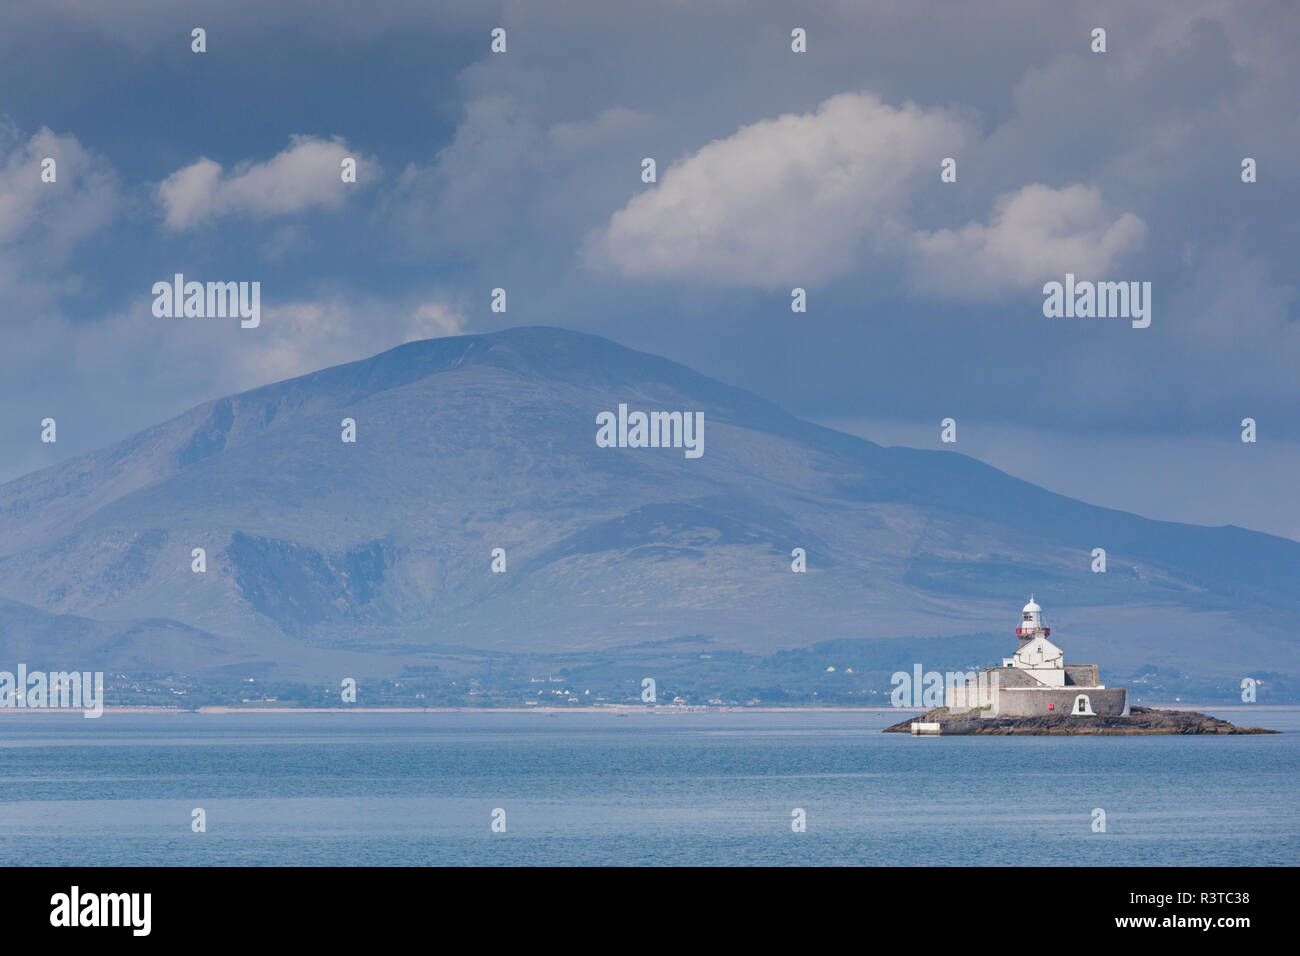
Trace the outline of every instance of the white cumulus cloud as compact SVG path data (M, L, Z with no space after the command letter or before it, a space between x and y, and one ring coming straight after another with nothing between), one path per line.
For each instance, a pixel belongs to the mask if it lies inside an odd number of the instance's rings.
M1147 227L1133 212L1112 213L1096 187L1029 185L997 198L988 222L929 231L917 227L913 207L924 197L922 190L945 189L938 178L942 158L980 150L978 133L952 112L908 104L895 109L869 93L842 93L823 102L815 112L761 121L707 145L661 172L660 182L632 199L587 240L587 261L632 277L707 280L727 284L762 287L822 280L870 268L889 269L901 264L924 295L979 297L1023 286L1046 275L1100 273L1143 244Z
M291 137L290 146L265 162L243 161L226 174L221 164L204 157L170 175L157 188L157 199L163 208L165 226L176 231L189 230L218 217L240 214L261 218L300 212L314 207L337 208L346 201L349 192L373 178L378 165L355 154L341 138L324 139L298 135ZM358 161L358 183L352 184L341 181L342 160L349 155Z
M1075 184L1061 189L1034 183L997 199L988 224L972 222L958 230L943 229L932 233L916 232L913 246L918 258L912 262L917 284L931 291L948 294L990 292L1009 287L1023 287L1043 278L1071 272L1083 277L1108 278L1107 273L1119 259L1141 247L1147 234L1144 222L1130 211L1116 216L1107 207L1098 188Z
M588 258L629 276L702 278L751 286L828 277L853 269L863 239L885 236L901 215L909 181L923 174L937 180L940 159L956 153L971 134L964 121L942 109L925 110L910 103L895 109L866 92L835 95L809 114L789 114L743 127L732 136L714 141L660 173L660 182L628 202L589 243Z

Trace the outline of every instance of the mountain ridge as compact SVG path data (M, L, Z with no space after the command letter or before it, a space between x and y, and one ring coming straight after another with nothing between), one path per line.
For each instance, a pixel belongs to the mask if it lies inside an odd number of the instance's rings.
M1291 584L1300 568L1300 543L1232 526L1213 528L1159 521L1068 499L953 451L889 448L798 419L772 403L675 363L595 336L543 326L411 342L362 359L209 401L114 444L0 485L0 597L54 616L100 623L166 621L231 644L233 658L254 660L259 639L288 660L352 648L375 656L397 647L571 648L620 646L700 632L734 647L768 650L840 637L951 633L1009 618L1031 588L1079 628L1082 644L1142 660L1143 651L1104 633L1103 621L1187 636L1152 638L1151 660L1189 659L1208 672L1230 670L1232 657L1220 638L1224 614L1254 656L1300 670L1292 637L1300 606ZM597 449L595 415L621 401L635 407L705 412L706 454L695 463L668 449ZM191 547L207 548L209 565L204 576L189 571ZM1108 549L1107 574L1088 572L1092 546ZM342 416L357 420L357 444L338 440ZM790 574L790 551L807 550L809 573ZM490 573L490 549L506 549L508 572Z

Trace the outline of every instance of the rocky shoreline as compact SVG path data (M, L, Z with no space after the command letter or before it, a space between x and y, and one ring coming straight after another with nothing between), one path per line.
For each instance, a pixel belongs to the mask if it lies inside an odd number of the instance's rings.
M913 722L939 724L939 735L1097 735L1272 734L1281 732L1257 727L1241 728L1229 722L1195 712L1163 710L1133 706L1129 716L1078 716L1064 715L984 718L966 713L953 714L946 708L936 708L886 728L881 732L910 733Z

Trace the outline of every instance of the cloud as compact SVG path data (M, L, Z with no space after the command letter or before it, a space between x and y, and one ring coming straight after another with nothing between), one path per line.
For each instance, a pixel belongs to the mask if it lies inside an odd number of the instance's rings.
M84 278L68 266L78 246L93 238L116 219L124 203L116 172L110 162L84 147L76 137L42 128L25 141L13 125L0 120L0 297L5 303L6 320L21 321L26 328L55 307L60 295L79 290ZM42 181L42 161L47 157L55 160L55 182ZM27 333L5 329L11 339Z
M465 332L464 319L444 302L428 302L421 305L410 314L408 328L420 332L410 338L418 338L441 337L459 335Z
M539 256L571 256L589 224L602 218L639 178L644 139L653 137L654 118L618 106L587 119L540 125L511 97L493 95L470 101L453 138L428 165L412 163L403 170L383 204L383 212L409 253L461 257L484 256L499 267L508 251L525 244L524 261L536 262ZM547 238L540 250L535 240L540 233Z
M917 232L912 239L919 260L912 263L918 288L960 296L1023 287L1045 277L1072 272L1082 277L1105 278L1116 261L1143 245L1147 230L1143 221L1129 211L1117 216L1108 211L1097 188L1078 184L1058 189L1034 183L997 199L989 224L973 222L958 230L943 229L933 233Z
M30 426L47 415L63 415L65 395L77 385L59 374L59 364L69 360L80 326L61 315L58 304L62 295L79 289L84 279L69 266L80 246L94 238L116 220L123 203L116 172L107 160L82 145L76 137L42 128L26 139L13 124L0 120L0 303L0 317L5 345L0 352L0 379L5 411L0 427L0 444L7 450L0 468L0 480L48 464L58 446L44 444L35 437ZM55 159L56 180L50 184L41 180L43 158ZM112 387L103 389L95 399L102 407Z
M219 163L204 157L170 175L157 188L157 198L165 213L164 224L173 231L185 231L225 215L245 215L260 218L301 212L315 207L338 208L345 203L350 190L374 178L379 164L356 155L339 136L328 140L295 134L286 149L264 163L241 162L227 175ZM349 155L358 161L358 183L354 185L341 181L341 161Z
M949 112L908 105L896 110L869 93L845 93L824 101L814 113L784 116L747 126L670 166L657 186L629 201L591 241L586 252L591 263L614 268L625 276L702 279L759 287L829 278L902 257L916 275L925 275L919 289L947 294L988 293L1067 271L1090 276L1142 245L1147 228L1135 214L1110 215L1097 188L1077 184L1059 189L1034 183L997 199L990 222L928 232L912 227L908 201L927 188L939 188L939 161L977 140L969 128Z
M25 144L15 127L0 123L0 244L39 245L43 255L65 255L74 244L99 230L113 218L121 203L115 171L110 163L83 147L74 135L59 135L43 126ZM56 182L43 182L41 162L47 157L55 160Z
M856 265L864 239L885 238L901 218L908 186L923 174L937 181L940 159L955 154L972 135L965 123L945 110L921 108L909 102L897 110L866 92L840 94L824 101L814 113L788 114L742 127L732 136L714 141L661 172L660 182L628 202L590 242L586 253L591 263L612 267L625 276L709 279L727 283L764 286L787 281L811 281L847 272Z
M335 297L291 302L265 309L262 325L267 334L257 339L250 331L235 337L226 374L230 391L262 385L363 358L410 341L461 334L465 323L459 313L447 303L433 299L413 306L373 303ZM193 358L197 357L195 337L182 325L173 327L176 348Z

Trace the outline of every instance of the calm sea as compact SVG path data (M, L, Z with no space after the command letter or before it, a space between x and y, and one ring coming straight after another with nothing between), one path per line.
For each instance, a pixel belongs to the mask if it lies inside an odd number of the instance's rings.
M0 863L10 865L232 864L236 865L655 864L1202 864L1293 865L1300 861L1300 709L1262 707L1210 712L1236 722L1290 731L1281 736L1088 738L915 738L877 732L901 714L788 713L674 714L361 714L107 715L95 721L64 714L0 715ZM207 832L191 832L193 809L205 810ZM796 807L806 813L806 833L791 831ZM495 809L505 812L506 833L490 829ZM1105 810L1105 833L1093 832L1094 808Z

